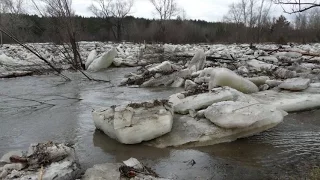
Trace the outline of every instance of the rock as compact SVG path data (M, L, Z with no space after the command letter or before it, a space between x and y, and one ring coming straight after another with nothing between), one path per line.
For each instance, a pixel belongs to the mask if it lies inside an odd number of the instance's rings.
M278 68L274 73L274 75L278 78L286 79L291 78L293 78L297 76L297 73L295 71L291 71L283 68Z
M301 91L307 89L309 86L311 81L310 79L294 78L293 79L289 79L285 80L282 84L279 85L279 88L293 91Z
M181 93L170 96L169 101L173 106L174 112L181 114L188 114L190 109L191 110L197 110L204 109L216 102L232 100L234 99L234 95L230 90L230 88L218 88L213 90L215 91L213 92L203 93L186 97L182 99L178 98L178 95Z
M96 50L92 50L89 54L88 56L85 64L85 68L88 69L88 68L93 61L94 61L97 56L97 51Z
M189 116L185 115L186 116L175 116L173 127L171 132L163 136L151 141L144 143L147 145L156 147L160 148L171 147L177 147L179 146L188 147L205 146L234 141L239 138L242 138L254 135L271 128L277 125L282 122L283 118L272 118L259 121L248 127L244 128L227 129L218 127L207 119L203 118L199 119L195 119Z
M135 144L154 139L167 133L171 131L172 126L173 112L172 107L165 101L160 101L156 100L152 102L135 103L122 106L106 108L99 110L93 111L93 120L95 124L96 128L101 130L110 137L124 144Z
M216 125L220 127L229 129L240 128L246 128L260 121L274 121L281 122L283 118L283 113L275 108L267 105L248 102L243 102L225 101L223 102L219 102L212 105L206 109L205 113L205 117Z
M23 163L14 163L6 164L2 168L0 164L0 179L8 179L31 180L38 180L39 176L39 172L42 164L44 168L43 171L43 179L50 179L61 180L76 179L80 174L80 166L74 150L73 148L63 144L49 142L47 143L43 143L31 145L29 149L27 158L28 165Z
M206 57L206 56L203 50L198 50L195 55L192 59L188 66L188 70L189 69L193 72L195 72L203 69L205 65Z
M260 61L254 59L249 61L248 60L247 64L255 69L259 71L264 70L272 70L276 68L278 66L271 64L270 64Z
M258 60L263 61L269 61L274 63L278 63L278 59L274 56L261 56L263 57L258 57Z
M287 91L278 92L274 90L269 90L256 93L252 94L253 97L261 103L267 104L287 112L293 112L309 110L315 109L320 107L320 88L311 89L316 92L307 92L310 88L302 92L285 92Z
M185 83L185 87L184 87L186 91L194 89L197 87L197 84L194 82L190 80L186 80Z
M88 69L88 71L96 72L107 68L112 64L114 59L117 55L117 52L115 48L113 48L108 52L104 54L100 57L94 60L93 61L89 66Z
M259 91L258 87L253 83L250 81L236 74L228 69L222 68L216 68L212 70L212 72L209 83L209 90L215 87L220 86L227 86L237 90L244 93L248 94L252 93L257 92Z
M274 80L266 80L266 84L271 88L273 88L278 86L284 81Z
M172 65L169 61L165 61L160 64L156 66L149 69L150 72L162 72L160 73L172 72L176 71L180 69L179 67L173 64Z
M255 77L249 78L247 79L255 84L255 85L260 86L266 83L266 81L270 79L268 76L261 76L259 77Z
M262 91L268 90L270 88L269 85L265 84L264 84L260 86L259 85L259 90Z

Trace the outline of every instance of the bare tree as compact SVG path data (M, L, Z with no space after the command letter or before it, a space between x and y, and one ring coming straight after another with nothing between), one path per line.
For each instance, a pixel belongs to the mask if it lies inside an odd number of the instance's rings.
M257 26L257 41L259 44L260 40L261 34L263 27L263 25L266 25L269 18L269 13L272 6L272 2L267 0L261 0L260 5L258 8Z
M1 6L1 10L4 10L1 12L16 14L21 14L25 12L23 8L24 0L1 0L0 2Z
M223 18L229 22L237 23L235 24L239 27L242 23L246 28L245 31L245 39L248 41L252 36L253 30L256 29L257 35L257 39L256 39L259 43L260 39L260 36L262 28L262 24L268 19L269 14L272 3L270 1L266 0L242 0L238 3L233 3L229 6L229 10L228 14Z
M177 15L178 15L179 11L178 4L177 6L176 0L149 0L153 5L161 21L162 20L167 20L172 18Z
M309 13L308 11L308 28L313 29L315 29L320 30L320 9L313 9L312 11L311 9Z
M19 27L20 26L25 26L23 19L19 16L20 14L25 13L25 12L24 8L23 10L24 0L1 0L0 3L0 24L8 30L10 30L13 34ZM1 31L0 36L1 45L3 44L3 40L2 33Z
M281 5L285 13L291 14L296 13L303 12L316 7L320 7L320 2L317 0L273 0L274 3L277 4ZM287 10L285 6L289 6L290 8L290 10Z
M151 2L155 9L155 12L159 18L159 36L158 40L166 41L166 27L165 23L167 19L168 20L178 15L180 11L180 10L178 7L176 0L148 0Z
M112 31L116 40L121 42L124 28L123 24L124 18L128 16L130 13L134 3L134 0L93 0L96 2L89 7L89 8L95 16L103 18L105 18L108 22L112 24Z
M64 54L66 58L70 63L76 71L77 70L84 69L84 65L81 58L79 51L79 47L77 43L77 36L76 27L74 21L75 14L71 7L72 5L72 0L54 0L56 1L48 0L40 0L43 6L41 8L35 0L31 0L41 16L50 17L54 20L54 26L58 34L59 39L62 44L64 48ZM68 53L72 51L72 54Z
M242 15L242 11L241 6L236 5L238 4L232 3L229 7L228 15L226 15L223 17L226 22L232 22L237 24L238 25L242 23L245 24L242 18L243 17Z

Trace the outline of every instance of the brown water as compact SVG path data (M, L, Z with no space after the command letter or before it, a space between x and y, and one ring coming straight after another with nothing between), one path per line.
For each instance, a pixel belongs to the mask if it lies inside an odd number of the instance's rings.
M30 143L49 141L66 142L74 144L83 168L85 169L96 164L111 162L120 162L134 156L155 170L162 176L177 179L280 179L287 178L302 179L308 176L312 167L320 165L320 111L312 111L289 115L282 124L273 129L253 137L238 140L234 142L205 147L186 149L172 148L160 149L138 145L129 146L120 144L95 129L91 116L92 108L115 105L136 101L140 101L158 98L165 98L174 93L181 91L181 89L159 88L147 89L120 87L114 87L109 83L93 82L81 79L79 75L69 73L75 81L64 83L60 78L52 76L37 76L0 80L0 156L9 150L26 149ZM110 78L113 84L117 84L126 73L135 69L129 68L125 69L111 69L97 76ZM187 162L194 160L196 164L192 166Z

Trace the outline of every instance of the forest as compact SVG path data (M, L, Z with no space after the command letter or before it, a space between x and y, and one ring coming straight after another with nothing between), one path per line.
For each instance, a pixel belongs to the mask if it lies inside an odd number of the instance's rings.
M138 43L144 42L151 43L172 43L176 44L191 43L254 43L271 42L283 44L289 42L306 43L320 41L320 10L316 8L301 12L295 14L293 19L289 20L284 16L274 17L270 11L271 7L276 5L272 2L261 0L243 0L238 3L233 3L229 5L229 11L220 22L208 22L201 20L192 20L185 17L186 12L173 7L172 14L164 16L163 12L159 12L159 16L152 19L137 18L130 15L130 12L132 4L123 4L122 8L128 6L126 11L122 11L119 15L109 13L115 10L113 9L106 10L106 14L99 6L87 7L95 14L91 17L86 17L78 16L75 11L69 16L62 17L51 14L41 15L32 15L26 11L12 7L13 10L2 11L0 18L1 27L19 39L23 42L50 42L61 43L66 40L61 37L61 31L68 31L61 27L61 18L68 19L68 22L72 23L72 29L77 41L126 41ZM9 37L3 36L3 43L11 43L13 42ZM109 1L115 3L115 8L118 2L123 3L125 1ZM101 3L109 2L97 0Z

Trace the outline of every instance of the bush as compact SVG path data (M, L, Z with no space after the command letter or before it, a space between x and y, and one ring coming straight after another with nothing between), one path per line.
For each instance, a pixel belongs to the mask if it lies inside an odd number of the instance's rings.
M276 43L279 44L284 45L288 44L287 43L286 39L282 36L280 36L277 41Z
M310 180L319 180L320 178L320 167L316 167L314 168L313 168L310 174Z

